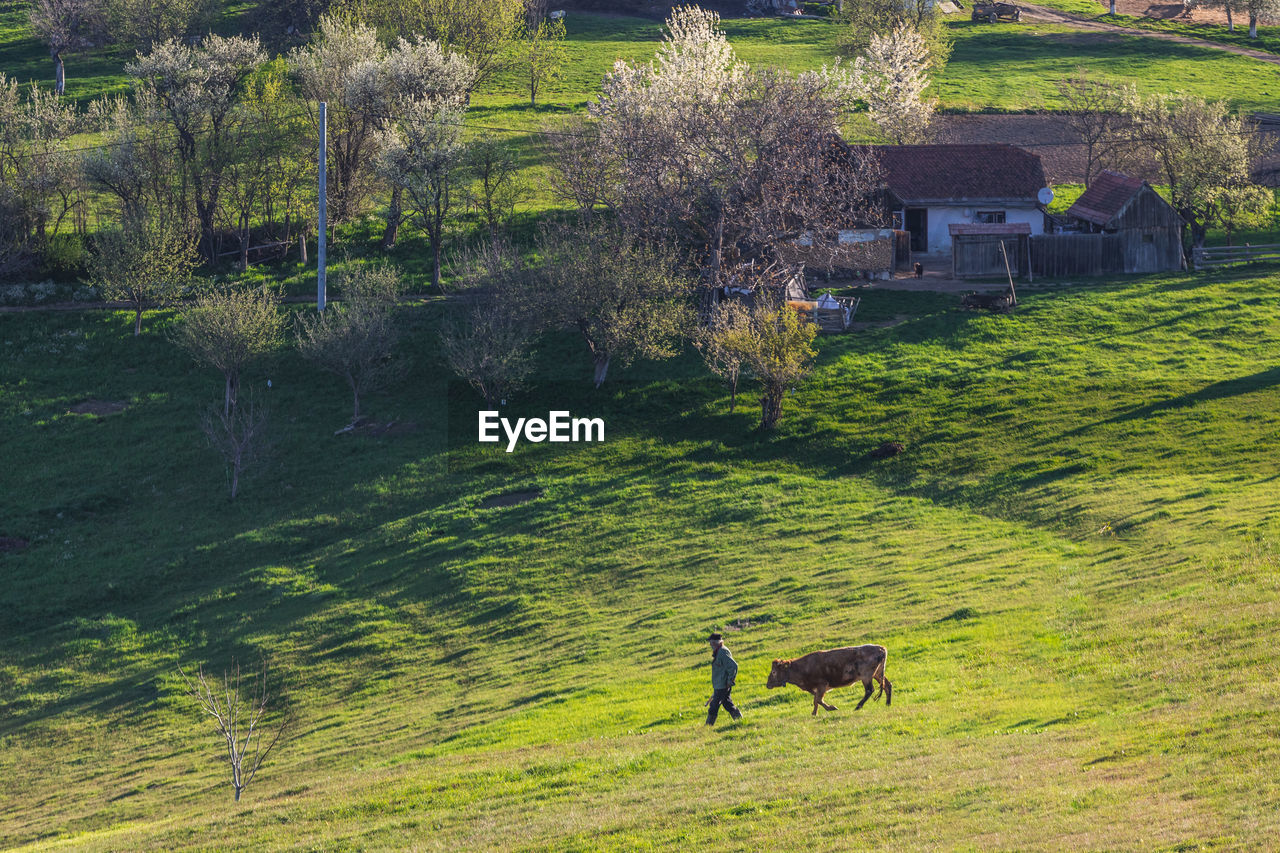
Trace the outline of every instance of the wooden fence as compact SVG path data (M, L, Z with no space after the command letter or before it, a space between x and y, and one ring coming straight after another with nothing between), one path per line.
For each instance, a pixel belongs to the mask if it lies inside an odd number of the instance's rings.
M1030 264L1032 275L1050 278L1081 276L1096 276L1123 271L1123 254L1120 236L1115 234L1045 234L1032 237L1030 243Z
M1263 244L1254 246L1210 247L1193 248L1193 263L1196 269L1215 268L1233 264L1280 260L1280 244Z

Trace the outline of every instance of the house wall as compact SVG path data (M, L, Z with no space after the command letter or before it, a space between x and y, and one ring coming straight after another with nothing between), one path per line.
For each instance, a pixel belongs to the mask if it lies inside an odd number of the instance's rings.
M976 222L976 211L1005 210L1005 223L1017 223L1024 222L1030 225L1032 235L1044 234L1044 214L1036 205L1030 204L1024 207L1017 207L1004 204L986 204L979 201L961 206L927 206L928 254L950 254L952 247L948 225L960 223L968 224Z
M1146 273L1179 270L1182 265L1182 220L1170 206L1150 186L1144 186L1125 206L1113 221L1122 238L1123 256L1123 271L1127 273Z

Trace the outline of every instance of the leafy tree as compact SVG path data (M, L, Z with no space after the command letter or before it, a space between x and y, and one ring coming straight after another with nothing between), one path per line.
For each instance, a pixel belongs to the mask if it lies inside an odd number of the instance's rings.
M180 40L208 32L222 8L218 0L106 0L110 35L113 41L130 45L141 51L150 51L168 40Z
M471 207L479 213L488 227L490 241L495 240L503 223L513 215L515 206L525 197L526 187L520 176L516 152L500 141L489 137L482 137L468 145L464 155L464 165L470 182L468 196Z
M389 267L372 268L362 267L335 277L335 282L341 289L343 301L327 306L324 312L310 316L299 316L297 323L297 343L303 357L345 381L353 396L352 425L361 419L361 398L403 375L404 363L393 356L398 337L394 313L402 287L398 271Z
M197 258L190 236L175 222L157 217L127 218L119 229L99 231L95 239L96 250L91 266L91 283L97 287L105 300L127 302L134 311L134 335L140 335L143 312L176 298L185 290Z
M105 37L105 27L104 10L99 0L34 0L29 11L29 21L36 34L48 47L55 66L55 94L62 95L65 90L65 76L64 57L68 54L101 44Z
M180 322L172 334L172 340L198 362L217 369L224 377L224 396L223 415L229 418L237 402L241 374L248 364L276 347L281 339L283 319L279 311L280 294L270 289L216 284L207 287L181 311Z
M1272 220L1275 210L1275 196L1270 188L1254 184L1240 184L1242 185L1210 187L1206 192L1204 200L1206 226L1220 226L1225 232L1228 246L1232 245L1233 235L1237 230L1263 227Z
M853 75L855 91L867 104L870 117L883 136L897 144L922 143L937 101L923 98L923 93L930 83L926 73L929 48L919 32L906 25L901 25L887 35L873 34L866 52L855 60Z
M247 82L265 57L256 39L210 35L196 48L171 39L125 68L137 82L143 102L175 132L175 151L182 168L180 191L184 205L191 203L201 231L201 247L208 262L216 263L217 250L215 224L227 169L239 159L241 142L250 125L236 120L235 111L243 99Z
M677 257L669 248L640 239L613 226L599 223L588 228L571 228L549 231L543 237L539 252L544 259L543 308L550 322L578 330L592 356L594 386L600 388L613 361L626 365L636 358L661 359L677 355L679 342L690 325L691 315L688 300L692 284L678 270Z
M736 344L738 337L744 334L750 321L750 313L741 301L735 300L719 302L712 310L705 323L697 328L693 337L693 343L702 356L709 370L727 384L731 393L730 413L734 412L739 381L745 358L742 348Z
M726 346L737 353L759 383L763 393L761 398L762 416L760 428L766 430L773 429L781 417L786 393L810 373L816 353L812 346L817 333L816 326L804 319L791 307L761 297L749 313L747 321L735 327L734 331L727 335Z
M523 28L521 40L518 47L522 66L528 78L531 107L536 107L536 99L540 90L559 79L564 65L567 60L567 54L564 44L566 29L563 19L553 21L542 18L536 24L526 23Z
M180 219L186 215L179 199L181 165L171 144L171 133L158 122L149 122L146 117L155 111L139 104L131 104L122 99L100 103L100 111L106 114L105 145L87 151L81 162L81 167L91 187L114 197L122 217L127 220L151 216Z
M523 0L488 0L482 3L471 0L350 0L348 7L365 21L395 33L417 34L465 57L475 71L468 92L509 66L525 15Z
M1193 246L1203 247L1216 189L1250 186L1251 164L1260 151L1255 129L1238 115L1230 114L1225 103L1208 101L1191 95L1153 96L1142 97L1130 92L1126 101L1126 112L1144 142L1143 149L1159 164L1170 193L1172 205L1189 225Z

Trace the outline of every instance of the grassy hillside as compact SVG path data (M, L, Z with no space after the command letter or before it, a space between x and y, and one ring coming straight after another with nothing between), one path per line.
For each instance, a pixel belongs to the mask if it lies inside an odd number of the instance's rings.
M1189 277L1027 293L1013 318L957 313L947 297L891 292L868 293L863 318L897 324L823 341L818 375L792 398L778 435L759 436L749 404L735 415L693 361L638 366L591 393L585 355L571 338L553 342L520 413L562 407L607 419L604 445L529 445L510 455L474 442L476 399L443 381L431 336L438 305L406 310L415 367L403 384L368 405L377 417L413 426L388 437L332 435L347 413L341 389L282 351L245 381L272 403L276 464L233 504L193 422L220 385L165 344L160 314L135 341L122 314L0 314L0 440L12 461L0 471L0 534L33 540L27 551L0 556L0 767L17 785L0 807L0 845L55 844L91 849L211 847L643 849L716 844L734 849L962 846L1029 849L1246 847L1277 842L1278 758L1272 710L1280 694L1267 628L1277 617L1276 379L1280 303L1267 277ZM285 674L302 726L235 808L211 733L181 693L174 667L265 656ZM763 689L770 659L863 640L888 644L895 701L852 712L853 692L828 697L841 709L813 720L803 693ZM742 726L700 727L706 684L705 631L724 629L741 664ZM483 497L535 486L543 495L519 507L480 509ZM86 397L130 404L105 418L67 413ZM906 442L907 454L873 464L863 454L888 438Z

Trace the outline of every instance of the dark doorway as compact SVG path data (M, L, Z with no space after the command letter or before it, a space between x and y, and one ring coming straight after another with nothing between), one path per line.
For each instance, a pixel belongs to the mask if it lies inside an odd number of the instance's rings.
M927 209L917 209L906 209L905 214L905 229L911 234L910 247L912 252L928 252Z

